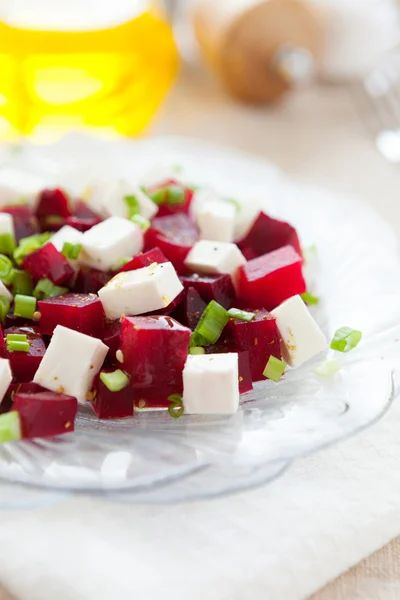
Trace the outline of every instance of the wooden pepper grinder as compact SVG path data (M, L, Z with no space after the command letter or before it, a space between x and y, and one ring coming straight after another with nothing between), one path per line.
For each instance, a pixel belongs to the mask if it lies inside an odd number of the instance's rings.
M230 93L243 101L262 104L275 102L291 89L312 79L322 52L324 35L322 13L316 8L299 0L196 0L193 7L193 15L195 34L206 59L219 76Z

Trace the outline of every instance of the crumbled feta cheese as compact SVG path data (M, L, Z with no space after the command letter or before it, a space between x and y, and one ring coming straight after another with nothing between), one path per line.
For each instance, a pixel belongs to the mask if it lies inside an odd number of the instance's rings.
M12 374L10 366L10 363L8 359L0 358L0 405L7 392L8 388L12 381Z
M69 225L64 226L51 237L51 242L59 252L61 252L65 243L67 242L73 244L81 244L82 242L83 233L74 228Z
M139 226L127 219L116 217L110 217L92 228L83 234L81 239L82 249L79 258L79 263L104 271L110 270L121 258L128 257L132 257L142 251L143 247L143 234Z
M275 309L271 313L276 319L278 329L282 338L282 351L284 360L292 367L297 367L327 348L327 341L323 333L311 315L305 304L298 294L288 299Z
M145 218L150 220L158 211L157 205L137 186L129 183L123 180L118 181L97 183L88 187L86 201L89 207L93 209L98 214L104 217L115 216L129 218L129 207L125 197L134 197L138 204L140 214Z
M14 238L15 238L15 234L13 217L10 214L6 213L0 213L0 234L9 234Z
M111 319L117 319L124 315L132 316L157 310L167 307L184 288L171 262L161 264L156 264L140 269L119 273L104 287L98 293L107 317Z
M2 281L0 279L0 297L4 297L8 299L11 303L13 300L13 296L11 293Z
M0 206L3 207L15 205L24 202L34 206L37 202L39 193L49 184L44 178L25 171L21 171L13 168L3 167L0 172Z
M236 211L234 205L227 202L218 201L212 201L204 202L195 214L196 222L199 228L201 239L225 242L232 242L234 238L234 234Z
M239 404L238 359L238 353L223 353L219 354L188 355L183 374L183 383L184 387L183 400L185 412L189 414L233 414L237 412Z
M59 325L55 329L49 345L46 352L34 377L34 382L50 390L72 396L82 403L86 402L86 396L90 392L94 378L101 368L109 348L100 340Z
M201 240L194 245L188 254L185 261L186 266L192 271L200 273L209 274L219 273L231 275L234 282L236 273L239 267L245 264L246 260L236 244L232 243L205 240Z

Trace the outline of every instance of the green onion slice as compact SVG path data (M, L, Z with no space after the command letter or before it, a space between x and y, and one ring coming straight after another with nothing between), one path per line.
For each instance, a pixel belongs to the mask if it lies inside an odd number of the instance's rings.
M306 293L301 294L301 297L306 304L309 305L314 305L318 304L319 300L319 298L315 296L308 292L304 292Z
M139 202L135 196L133 195L129 195L124 197L124 200L128 207L128 218L130 218L134 216L135 215L140 213L140 206Z
M28 255L39 249L48 242L52 235L50 232L44 232L46 233L37 234L21 239L18 246L14 251L13 255L14 259L18 265L22 264L24 258Z
M184 408L181 394L175 393L177 394L172 394L168 397L168 401L170 402L168 409L168 411L171 417L176 418L180 418L184 413Z
M41 300L57 296L68 293L68 288L57 286L51 281L48 279L40 279L36 285L33 291L33 295L36 299Z
M103 372L100 373L100 379L108 389L112 392L118 392L127 387L129 383L129 378L123 371L119 369L111 373Z
M284 361L278 359L272 355L271 355L266 365L263 375L267 378L272 380L275 382L279 382L285 370L287 365Z
M362 332L353 329L348 327L340 327L335 333L332 341L330 345L331 349L341 352L346 353L353 349L357 346L360 341L362 337Z
M19 413L16 411L10 411L10 412L0 415L0 443L4 443L21 439L22 435L21 430L21 425Z
M31 296L33 291L33 283L32 278L29 272L22 270L14 269L13 274L12 284L13 288L13 295L21 294L27 296Z
M232 308L228 310L228 312L229 317L230 317L242 320L249 322L253 320L255 318L256 314L252 312L248 312L240 309Z
M4 322L6 317L9 312L10 308L10 302L8 298L4 296L0 296L0 319L3 324Z
M23 317L29 319L33 319L36 308L37 301L35 297L18 294L15 296L14 315L16 316Z
M6 256L4 254L0 254L0 279L2 279L4 283L7 283L3 280L8 278L13 267L12 261Z
M213 299L207 306L202 315L196 327L191 336L190 347L199 346L203 346L215 343L219 338L229 319L228 311Z
M332 375L341 369L341 365L339 361L333 358L334 359L329 359L321 363L314 371L315 374L322 377L328 377Z
M199 346L189 347L189 354L194 355L200 355L205 354L205 349L202 347Z
M27 342L21 341L9 341L11 342L7 342L6 349L7 347L7 351L12 351L29 352L30 347L30 343L26 341Z
M163 204L173 204L175 205L184 203L185 199L185 189L181 186L173 184L159 188L148 194L152 201L158 205Z
M69 242L64 242L62 250L62 254L67 258L71 260L76 260L79 256L82 246L81 244L73 244Z
M14 251L16 247L16 243L14 237L9 233L2 233L4 234L0 234L0 253L10 256L12 256Z
M13 341L26 342L27 340L27 335L23 334L7 334L6 337L6 343L12 342Z
M134 215L130 217L130 220L136 224L141 228L143 232L147 231L151 226L151 225L150 221L139 214L134 214Z

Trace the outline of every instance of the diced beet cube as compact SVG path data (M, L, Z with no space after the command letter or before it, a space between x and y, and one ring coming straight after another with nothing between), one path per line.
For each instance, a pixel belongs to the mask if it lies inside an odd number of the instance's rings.
M61 189L58 188L54 189L46 189L41 192L36 210L36 215L39 219L54 215L66 218L70 216L71 212L69 208L69 201L67 195Z
M43 334L51 335L57 325L61 325L82 333L95 337L102 338L105 316L102 304L99 298L93 294L69 293L47 299L38 302L38 308L41 315L40 322L40 329Z
M120 338L120 347L123 357L121 368L131 376L131 383L133 387L170 386L177 386L180 390L182 386L182 373L187 356L190 339L191 331L170 317L158 316L147 316L143 317L123 317Z
M112 419L117 418L132 417L134 412L134 396L132 388L128 386L121 390L116 392L111 392L101 380L99 376L97 376L95 381L94 388L95 394L91 404L95 412L99 419ZM107 372L109 370L105 369L103 370Z
M164 316L170 316L174 314L180 314L180 307L184 300L186 295L183 289L172 301L167 307L146 313L146 316L155 316L159 315Z
M4 336L3 329L0 324L0 358L7 358L7 355L6 344Z
M265 309L255 310L256 316L250 323L239 319L230 319L226 327L225 334L232 340L233 346L238 350L247 350L249 354L251 377L253 381L257 381L264 380L263 372L271 355L281 360L280 337L275 318Z
M296 230L289 223L271 218L262 211L257 218L249 232L238 244L240 248L248 260L268 253L288 245L292 246L301 257L302 253L300 244Z
M306 285L302 272L302 260L292 246L287 246L249 261L238 270L238 298L251 309L264 307L271 310L277 307L285 300L295 295L305 293Z
M193 287L188 288L185 300L185 305L186 321L190 329L194 330L198 323L207 305L204 301L198 291Z
M117 365L116 358L116 353L120 345L120 338L121 324L119 320L113 321L106 320L104 325L102 342L103 341L105 345L109 347L109 352L106 358L107 364L113 365Z
M12 327L5 330L4 335L13 334L22 334L27 336L27 340L30 344L29 352L17 351L7 351L14 380L19 383L32 381L46 351L46 347L41 335L36 328L30 327Z
M47 391L32 394L19 392L14 395L13 410L16 410L20 415L22 427L22 434L24 438L45 437L49 437L73 431L77 410L77 401L74 397Z
M11 383L3 400L0 404L0 414L7 412L12 409L12 405L15 393L19 393L32 394L42 391L47 391L39 385L33 382L26 382L24 383Z
M170 179L155 186L153 186L147 190L150 194L157 191L161 191L165 188L169 186L175 186L179 188L183 191L184 196L184 200L182 203L174 204L160 204L158 212L156 217L161 217L171 215L177 213L188 213L190 208L194 193L192 189L187 187L182 183L174 179Z
M5 321L5 328L18 327L23 327L25 326L30 327L39 325L39 321L35 319L28 319L24 317L15 316L11 310L6 316Z
M1 211L10 214L13 218L16 241L18 242L23 238L39 233L40 229L38 221L36 218L32 209L29 205L18 205L14 206L2 208Z
M153 408L168 408L170 402L168 399L171 394L182 393L182 385L171 387L156 385L155 386L143 388L139 387L135 387L132 391L134 395L134 404L135 408L146 409Z
M73 288L74 291L84 293L96 293L110 281L114 277L115 273L109 272L105 272L90 268L85 267L81 267L76 278Z
M235 293L232 282L231 276L227 274L223 274L214 276L209 276L196 274L180 276L180 279L185 288L194 287L205 301L208 303L213 299L227 309L231 308L235 297Z
M100 216L87 205L87 203L81 200L78 200L75 205L72 212L72 216L85 219L98 219L100 222L101 220Z
M25 257L23 263L23 268L29 272L35 282L46 278L51 280L54 284L59 285L66 283L74 276L74 270L70 265L66 257L61 253L50 243L46 243L44 246Z
M169 262L168 260L159 248L156 247L148 251L140 254L135 257L125 265L120 268L118 272L130 271L142 268L147 267L154 263L163 264L161 263Z
M157 246L174 266L178 273L186 273L187 269L184 263L186 257L190 249L199 238L198 230L194 222L188 215L182 213L178 213L173 215L156 218L152 221L152 225L145 235L145 249L150 250Z
M66 219L65 224L70 226L82 232L86 232L94 226L100 223L102 219L95 217L85 217L71 216Z

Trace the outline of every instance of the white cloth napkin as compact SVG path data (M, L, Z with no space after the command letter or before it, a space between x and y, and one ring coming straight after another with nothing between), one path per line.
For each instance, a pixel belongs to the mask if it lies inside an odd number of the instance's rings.
M29 512L0 511L0 581L21 600L126 600L132 598L143 600L205 600L239 600L250 597L254 600L301 600L400 533L400 437L398 431L400 404L399 399L383 420L356 437L318 455L298 461L281 479L264 488L217 500L169 506L131 506L80 497L68 500L48 508Z

